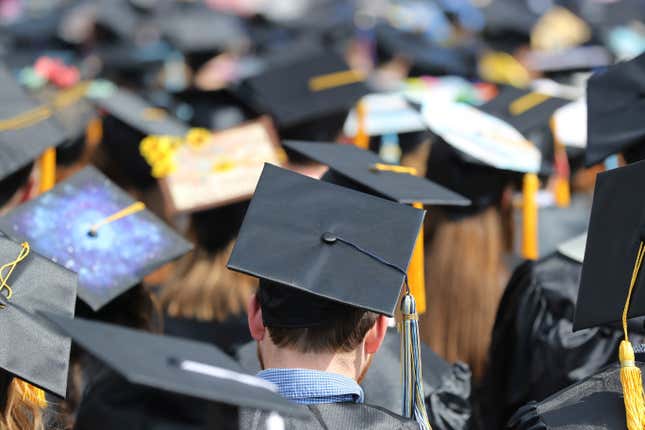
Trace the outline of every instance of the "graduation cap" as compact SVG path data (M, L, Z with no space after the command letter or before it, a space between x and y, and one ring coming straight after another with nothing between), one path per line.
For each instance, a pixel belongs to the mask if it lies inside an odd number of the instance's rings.
M406 292L401 301L402 323L402 343L404 394L403 415L417 418L421 425L427 424L420 370L420 349L414 301L410 294L406 273L424 217L423 211L339 186L310 178L267 164L263 172L247 212L227 267L260 279L259 299L265 325L269 327L307 328L325 326L337 320L349 310L363 310L393 317L405 281Z
M411 65L410 75L416 76L421 75L455 75L471 77L476 75L476 67L475 52L467 46L445 47L431 41L426 35L402 31L386 24L380 24L376 26L377 47L381 56L387 59L398 56L405 58Z
M182 5L174 7L169 13L164 13L160 23L161 29L163 34L175 48L186 54L211 54L224 51L239 51L245 49L250 43L238 18L234 16L217 12L212 9L200 4Z
M3 350L1 354L0 367L7 372L60 397L66 397L67 377L71 344L70 339L52 329L47 321L35 312L45 310L70 317L73 316L76 297L77 278L74 273L39 255L31 249L29 243L19 244L0 236L0 276L2 297L0 307L0 318L3 328L1 335Z
M0 107L0 180L25 167L38 158L45 152L65 142L66 136L60 125L51 116L56 109L56 105L41 104L26 94L7 69L0 65L0 98L3 102ZM71 93L66 92L56 101L60 103L67 102Z
M347 112L357 100L368 92L364 83L365 77L363 73L349 68L341 56L332 51L316 50L296 54L288 60L273 63L263 72L256 76L246 79L235 92L244 102L257 112L271 115L282 137L326 141L333 140L340 131Z
M624 337L619 349L620 373L628 429L638 428L645 421L645 401L643 394L641 371L635 364L634 350L630 342L628 330L628 318L645 315L645 298L641 268L645 252L645 214L640 186L645 180L645 160L598 174L596 184L576 309L572 329L577 330L621 321Z
M472 215L500 202L502 194L506 187L523 175L524 179L523 186L524 201L523 208L523 254L525 258L535 259L538 255L537 238L537 204L535 199L539 186L538 172L541 164L541 155L537 148L512 126L500 119L474 107L460 103L427 103L423 106L422 113L429 127L439 138L433 144L428 160L427 177L431 180L449 188L471 199L472 206L464 209L452 207L448 209L447 214L454 219Z
M78 345L133 384L182 395L235 406L272 411L292 416L303 417L305 413L295 405L279 395L275 386L266 381L246 373L237 362L211 344L169 336L158 335L109 324L82 319L73 319L48 313L44 315L64 334L71 337Z
M191 250L191 245L145 208L141 202L136 202L93 167L87 167L46 193L18 207L0 219L0 230L11 237L29 241L34 250L69 269L79 274L79 298L96 311L140 282L142 278L164 264Z
M466 206L470 203L468 199L425 178L419 177L412 174L393 171L387 169L401 167L387 164L372 152L358 148L352 145L295 141L284 141L283 145L289 150L294 151L315 161L329 166L331 170L340 175L347 181L356 183L361 188L372 194L400 203L409 204L419 202L425 205L452 206Z
M645 159L644 149L645 129L642 122L645 107L645 53L629 61L619 63L593 75L587 82L588 142L585 157L585 164L589 166L602 162L607 156L623 152L628 161Z
M586 71L606 66L612 63L612 57L609 51L603 46L594 45L592 46L581 46L553 52L535 51L530 51L524 55L523 60L529 70L546 73L560 73L558 72L570 73L578 71Z
M208 137L205 142L197 146L186 144L179 146L171 156L175 167L173 171L160 179L160 186L167 205L171 213L201 211L230 204L249 199L253 193L265 162L281 165L285 158L280 146L276 133L271 122L267 117L259 120L248 122L239 126L215 132ZM142 147L147 143L144 139Z
M127 90L120 88L107 97L97 99L97 105L108 113L103 120L103 143L107 152L117 163L135 186L144 188L154 184L155 180L150 174L149 166L139 152L139 143L146 135L184 136L188 131L188 127L162 109L155 107L137 95Z

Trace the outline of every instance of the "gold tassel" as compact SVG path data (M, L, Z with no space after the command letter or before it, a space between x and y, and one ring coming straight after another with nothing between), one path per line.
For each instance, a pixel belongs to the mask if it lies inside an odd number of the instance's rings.
M622 318L622 323L624 334L624 340L621 342L619 350L619 358L621 366L620 374L620 378L623 391L627 429L630 430L643 430L645 423L645 401L643 391L641 369L635 365L635 356L632 345L629 341L627 327L627 320L628 312L634 287L639 274L645 252L645 247L643 242L641 242L639 248L631 279L627 297L623 311Z
M367 150L369 149L369 136L367 132L366 120L367 114L367 110L366 105L364 101L359 101L356 107L357 124L357 128L356 133L354 140L354 144L359 148Z
M54 187L56 179L56 148L47 148L41 156L39 160L40 179L39 184L39 193L45 193Z
M522 250L522 257L529 260L535 260L539 257L538 244L538 210L536 197L539 187L539 180L536 174L532 173L528 173L524 175L523 188L523 205L522 209L523 213Z
M422 226L419 232L408 271L409 284L411 293L416 301L417 316L424 313L426 309L426 303L424 255L424 231ZM423 203L416 202L412 206L418 209L423 209Z

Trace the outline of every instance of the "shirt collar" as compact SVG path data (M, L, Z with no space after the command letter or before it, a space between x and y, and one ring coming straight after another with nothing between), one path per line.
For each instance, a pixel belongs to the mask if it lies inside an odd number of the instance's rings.
M347 402L362 403L364 399L364 391L355 380L339 374L309 369L277 368L273 368L259 372L257 376L275 384L278 388L279 393L284 397L297 403L304 404L336 403Z

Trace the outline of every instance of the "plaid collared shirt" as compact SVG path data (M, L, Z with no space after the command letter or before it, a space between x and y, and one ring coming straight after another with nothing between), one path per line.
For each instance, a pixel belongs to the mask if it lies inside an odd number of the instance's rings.
M328 372L306 369L274 368L259 372L257 376L275 384L278 388L280 394L287 399L300 404L340 403L345 402L362 403L364 399L364 392L358 383L352 379L341 375Z

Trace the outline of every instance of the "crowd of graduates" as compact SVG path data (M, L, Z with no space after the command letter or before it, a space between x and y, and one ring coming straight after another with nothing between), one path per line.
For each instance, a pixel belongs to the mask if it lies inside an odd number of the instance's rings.
M645 6L644 0L0 0L0 430L89 429L415 429L430 430L642 429L645 424L645 400L640 373L645 345L645 289L640 274L645 248Z

